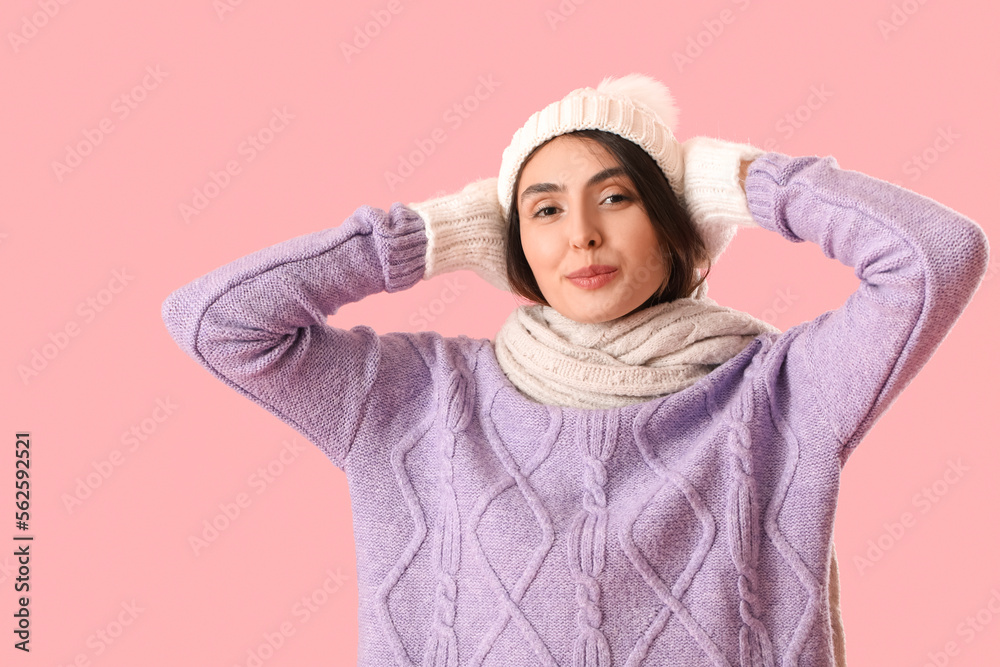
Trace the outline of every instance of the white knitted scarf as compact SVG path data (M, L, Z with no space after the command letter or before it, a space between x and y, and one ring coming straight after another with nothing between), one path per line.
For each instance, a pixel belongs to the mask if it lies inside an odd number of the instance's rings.
M495 352L500 366L512 383L525 395L544 404L593 409L621 407L679 391L693 384L745 348L756 336L766 332L781 333L778 328L747 313L720 305L699 290L701 296L684 298L646 308L635 313L602 323L581 323L564 316L552 307L537 304L521 306L511 313L495 336Z

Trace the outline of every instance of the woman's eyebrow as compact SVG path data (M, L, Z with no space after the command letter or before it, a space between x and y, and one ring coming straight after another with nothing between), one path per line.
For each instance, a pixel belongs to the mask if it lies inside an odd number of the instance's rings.
M546 182L533 184L527 187L521 195L520 200L522 204L532 195L539 193L564 192L566 187L562 184L558 184ZM589 178L585 185L588 188L600 183L601 182L615 176L625 175L625 169L619 166L615 166L598 172Z

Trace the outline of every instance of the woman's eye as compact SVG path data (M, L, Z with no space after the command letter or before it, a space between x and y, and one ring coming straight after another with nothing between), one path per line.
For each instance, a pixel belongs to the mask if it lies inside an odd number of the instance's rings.
M554 206L548 206L537 209L532 215L533 218L538 218L551 217L552 214L546 215L542 213L545 211L556 211L559 209ZM610 203L615 204L631 200L627 195L620 193L613 193L605 197L605 201L614 198L618 198L617 201L613 201Z
M548 207L543 207L539 209L534 213L532 217L550 217L548 216L540 214L544 211L555 210L555 207L551 206L546 206Z

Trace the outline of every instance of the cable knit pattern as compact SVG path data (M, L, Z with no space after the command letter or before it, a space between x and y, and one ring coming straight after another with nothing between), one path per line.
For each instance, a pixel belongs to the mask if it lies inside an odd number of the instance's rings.
M767 630L760 618L761 601L758 595L760 585L757 567L759 558L760 544L758 493L750 446L751 436L748 426L756 409L754 403L756 396L767 393L760 386L757 392L747 392L725 412L719 408L711 391L707 393L709 409L714 418L727 421L731 430L725 435L731 455L731 467L734 483L729 491L728 510L728 527L732 532L730 539L731 556L738 575L738 588L741 598L739 610L743 625L740 629L740 664L772 667L774 658ZM759 372L762 357L755 356L751 363L751 372ZM752 381L757 379L748 374Z
M584 491L583 504L569 528L568 555L571 575L576 583L576 599L581 608L576 618L580 633L574 646L572 665L591 665L595 667L611 667L610 648L602 630L603 615L600 606L600 582L598 578L604 568L608 518L607 499L605 488L607 481L606 463L613 452L618 436L619 416L616 412L595 412L588 413L577 425L575 441L584 465L583 480Z
M539 574L543 563L555 546L555 527L550 509L543 503L542 494L530 478L536 469L550 457L562 429L561 415L553 408L548 408L549 424L536 449L523 465L519 464L489 417L482 422L487 440L503 469L501 476L478 496L470 517L470 543L479 562L479 570L485 577L495 597L497 610L483 629L469 664L478 666L483 665L488 654L496 648L498 638L510 622L522 640L526 641L539 664L553 666L559 664L521 605L527 590ZM515 487L530 511L525 516L537 523L541 534L537 544L526 554L527 562L519 569L515 569L510 573L518 575L512 586L506 586L500 575L510 567L503 544L497 545L497 532L490 533L490 546L500 546L499 557L492 563L487 556L477 529L483 517L502 493ZM490 656L491 662L507 661L502 653ZM494 517L494 524L501 525L506 516ZM496 397L495 392L490 405L490 414ZM508 547L517 548L518 544L512 543ZM541 611L536 602L534 611ZM492 510L496 515L503 510Z
M666 626L672 614L676 616L683 630L694 640L698 650L684 659L693 660L696 656L709 658L711 664L730 665L722 649L692 612L691 608L682 601L695 576L702 569L715 538L717 527L715 518L705 499L692 482L673 466L667 465L657 453L656 448L649 435L649 421L658 407L655 402L645 403L637 416L634 427L635 444L644 462L655 474L655 482L640 490L638 498L624 514L620 529L620 542L629 560L654 593L660 605L652 621L642 629L641 634L630 650L624 663L628 667L646 664L657 664L665 657L652 653L653 644L664 636ZM692 549L679 560L685 567L671 584L664 580L645 551L636 544L634 530L639 517L648 511L662 491L687 503L694 516L682 514L683 521L666 521L661 529L667 533L664 538L669 539L671 530L678 532L688 526L701 526L701 535ZM671 651L674 660L681 660L682 653Z
M472 417L472 402L467 394L469 390L469 380L461 370L455 369L451 375L447 390L447 409L444 415L446 422L441 442L443 451L440 456L441 489L438 526L434 536L435 540L432 553L432 563L438 579L435 602L435 632L430 637L424 656L424 665L441 665L451 667L458 664L457 641L454 630L454 622L456 611L457 575L460 562L461 525L455 489L453 460L456 440L468 425Z
M400 291L423 279L428 241L422 218L398 202L385 211L362 206L341 225L283 242L224 265L170 294L161 315L177 345L212 374L298 430L345 472L350 489L358 569L358 665L534 665L829 666L835 663L829 604L832 531L842 468L860 442L934 353L969 302L986 272L989 246L980 226L951 209L901 187L838 167L833 159L766 153L752 162L745 181L749 209L760 226L789 241L817 243L827 256L852 267L862 283L842 306L780 333L763 333L711 372L677 393L618 408L595 410L541 404L521 394L502 372L490 340L423 332L376 333L368 326L339 329L325 321L343 305L382 291Z

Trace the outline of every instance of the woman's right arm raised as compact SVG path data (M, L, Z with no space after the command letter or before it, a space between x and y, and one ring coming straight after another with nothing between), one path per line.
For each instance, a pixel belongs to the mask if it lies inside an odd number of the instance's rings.
M381 369L388 364L425 368L417 350L398 334L378 335L367 325L345 330L327 325L326 318L344 305L381 291L398 292L443 272L466 268L479 270L484 264L456 234L467 227L461 220L479 209L460 193L418 204L394 203L388 211L362 205L338 227L300 236L253 253L222 266L171 293L162 305L162 317L173 339L188 354L218 378L288 423L321 449L339 467L343 468L372 392L376 391ZM451 216L437 213L443 203L450 204ZM489 225L496 228L498 221L490 218Z
M296 428L342 467L378 371L382 347L376 334L367 326L343 330L326 325L326 316L336 313L340 306L381 291L395 292L413 286L423 276L426 239L421 218L397 203L387 212L367 206L360 207L339 226L290 239L228 263L174 291L162 304L162 317L173 339L185 352L226 383Z

